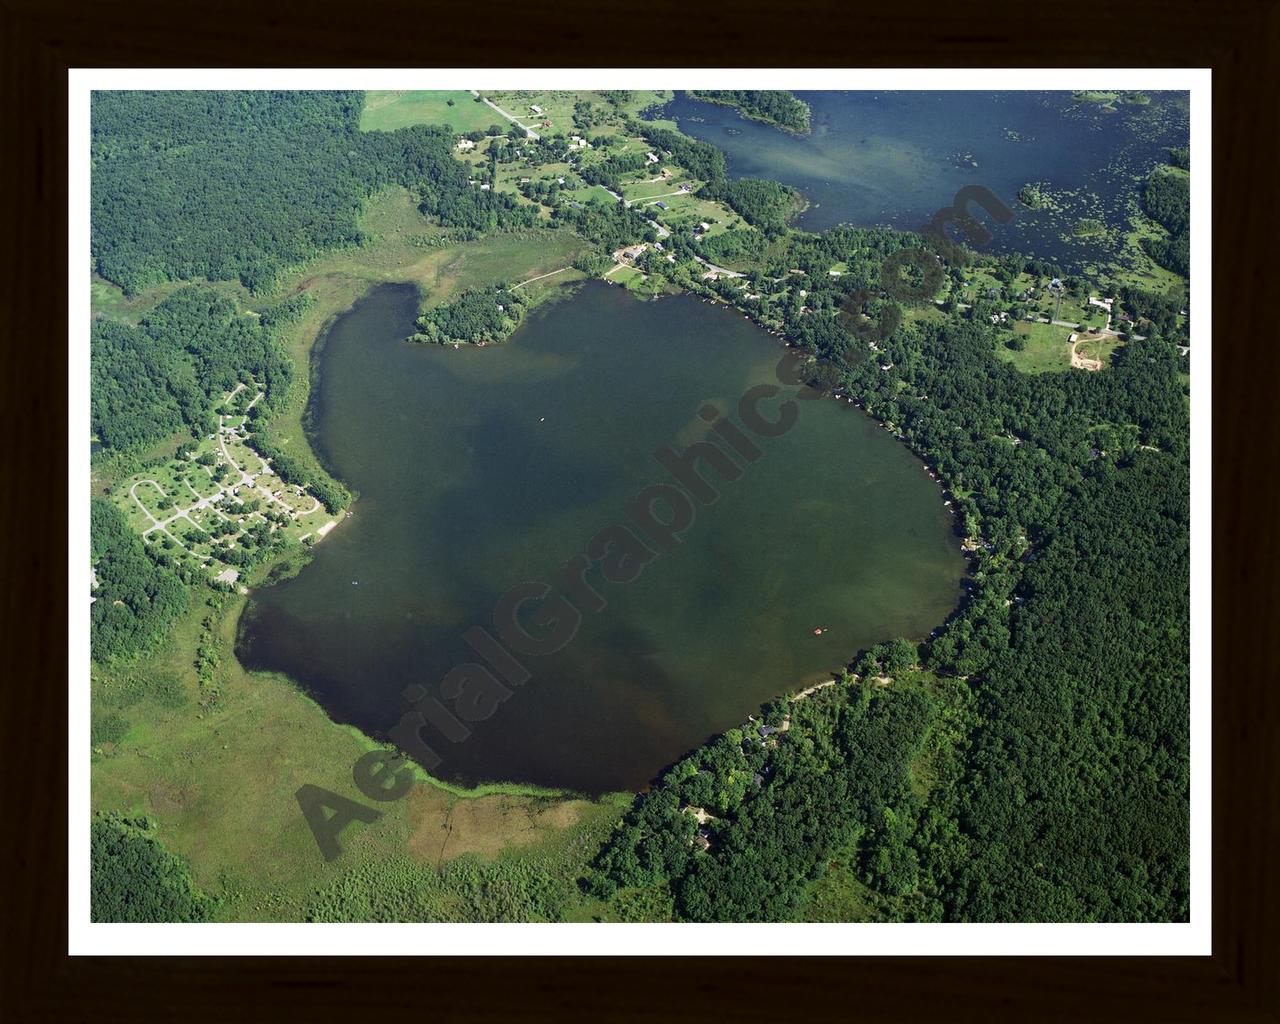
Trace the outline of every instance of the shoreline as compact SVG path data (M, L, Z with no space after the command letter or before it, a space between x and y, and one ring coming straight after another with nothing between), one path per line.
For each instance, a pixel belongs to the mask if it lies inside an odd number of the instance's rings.
M587 800L595 803L608 797L613 791L595 794L505 779L485 779L467 785L434 776L410 757L405 758L416 780L462 799L499 795L555 800ZM745 712L753 714L772 701L801 699L809 693L840 681L840 671L810 673L770 694ZM396 749L386 742L377 740L361 728L331 716L325 706L308 692L305 684L278 670L267 672L281 677L319 709L329 723L354 734L366 750ZM782 332L766 326L737 306L715 294L705 295L687 288L678 288L675 294L721 306L730 314L741 315L776 341L780 351L798 351ZM415 287L412 282L372 282L367 289L344 309L329 316L311 348L313 365L323 350L329 332L337 320L353 311L376 287ZM958 600L943 619L916 639L925 643L962 610L970 592L963 581L972 577L972 553L962 548L965 557ZM537 305L541 312L561 301L566 301L595 279L560 283L549 289L545 300ZM941 499L951 521L954 535L955 511L948 499L950 493L932 465L907 442L906 450L942 490ZM869 412L849 394L826 391L823 395L843 404L852 404L871 422L894 434L894 440L907 440ZM659 780L664 766L659 766L654 776L637 789L616 791L633 795L649 789ZM842 669L847 671L862 649L837 657ZM299 560L290 575L300 573L315 555L308 551L305 559ZM688 756L705 744L698 744L682 752L676 761ZM664 296L634 296L639 301L653 301ZM286 577L278 576L263 585L270 585ZM318 378L318 369L312 376L312 387ZM502 344L510 343L518 329ZM253 676L258 672L245 668Z
M696 102L701 102L734 110L744 119L769 126L796 137L804 137L812 134L812 111L807 102L795 98L805 106L808 115L806 128L801 129L785 124L765 115L753 113L743 109L739 104L726 98L712 97L693 91L686 90L687 97Z

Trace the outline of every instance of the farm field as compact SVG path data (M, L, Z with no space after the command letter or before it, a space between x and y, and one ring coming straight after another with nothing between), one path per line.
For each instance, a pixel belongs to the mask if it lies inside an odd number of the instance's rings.
M368 93L360 122L363 131L389 131L416 124L444 124L461 134L483 130L504 119L466 90L452 91L373 91Z
M1000 343L996 350L999 357L1012 363L1017 370L1026 373L1038 373L1062 371L1071 369L1070 348L1067 339L1072 332L1067 328L1047 324L1019 322L1013 326L1013 333L1026 339L1026 348L1022 351L1015 351Z

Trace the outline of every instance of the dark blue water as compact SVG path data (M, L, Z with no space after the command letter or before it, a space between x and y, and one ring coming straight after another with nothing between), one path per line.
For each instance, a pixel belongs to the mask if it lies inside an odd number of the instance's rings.
M811 204L794 225L817 232L839 223L917 230L964 185L986 186L1016 213L1008 225L991 225L994 237L984 249L997 252L1017 251L1058 261L1069 269L1114 256L1122 243L1124 225L1136 205L1140 178L1173 147L1189 144L1189 110L1187 93L1151 93L1148 105L1118 104L1111 114L1099 104L1073 101L1069 92L798 92L812 109L812 134L800 137L742 117L730 108L694 101L682 92L660 115L677 120L683 132L714 143L725 151L731 176L771 177L799 188ZM1062 209L1032 212L1017 202L1018 189L1030 182L1047 183ZM1086 217L1102 220L1111 230L1106 238L1077 239L1071 232L1077 221Z

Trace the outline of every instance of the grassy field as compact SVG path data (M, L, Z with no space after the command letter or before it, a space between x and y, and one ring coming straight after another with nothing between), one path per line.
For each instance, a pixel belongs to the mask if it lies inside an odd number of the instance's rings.
M858 850L855 842L845 848L834 852L820 875L806 887L801 903L794 914L794 920L805 922L836 922L855 923L884 921L887 916L884 900L862 883L857 876L856 861Z
M494 124L508 124L501 116L466 90L452 91L368 91L359 126L365 131L389 131L416 124L447 125L460 134L484 130Z
M1148 256L1142 245L1144 239L1168 239L1168 233L1163 227L1141 213L1135 213L1124 237L1124 247L1120 259L1102 269L1119 284L1137 287L1145 290L1165 293L1171 288L1186 294L1187 281L1176 273L1158 264Z
M540 91L524 90L491 92L482 90L482 94L508 113L541 134L553 134L559 132L567 135L575 133L573 114L575 102L586 101L602 109L613 109L597 92L577 90L554 90ZM672 97L672 91L652 90L634 90L620 108L622 113L633 115L652 104L664 102ZM603 123L588 129L591 134L617 134L617 126ZM530 108L536 104L541 110L541 114L535 114Z
M1104 368L1110 364L1111 356L1125 343L1112 335L1090 335L1082 335L1077 345L1077 353L1085 358L1100 360Z
M114 718L119 742L99 743L93 754L92 802L95 809L116 809L147 813L160 823L159 835L168 847L188 857L200 887L221 900L220 919L289 920L299 918L315 890L363 865L407 856L432 866L464 854L545 856L574 846L584 830L615 819L629 796L590 800L542 796L514 786L477 791L479 795L419 783L404 800L378 805L384 816L370 826L352 825L342 836L344 855L330 864L322 859L293 795L302 784L313 784L358 799L351 777L352 764L374 745L354 730L338 726L286 679L277 675L245 672L232 655L235 625L244 599L236 597L218 612L199 602L178 624L159 653L132 665L94 672L94 719ZM201 705L202 691L191 663L191 651L210 639L220 658L215 674L218 699L212 707ZM202 624L212 614L212 630Z
M91 315L136 324L153 308L176 291L191 284L203 284L230 296L244 305L249 301L249 294L239 283L230 281L208 282L202 279L178 282L168 282L131 297L126 295L120 287L94 274L90 281L90 299Z
M1026 338L1026 348L1022 351L1015 351L1002 344L997 347L997 355L1012 363L1015 368L1025 373L1037 373L1067 370L1071 369L1070 346L1067 339L1072 332L1067 328L1045 324L1021 322L1014 325L1013 332Z

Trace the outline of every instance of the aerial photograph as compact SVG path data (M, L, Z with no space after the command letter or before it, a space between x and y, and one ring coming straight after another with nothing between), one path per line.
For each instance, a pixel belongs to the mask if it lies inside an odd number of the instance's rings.
M89 813L71 825L88 839L90 922L651 923L1184 923L1191 915L1191 104L1189 91L530 90L94 90L89 106L90 323L82 323L90 408L89 551L72 569L88 601Z

